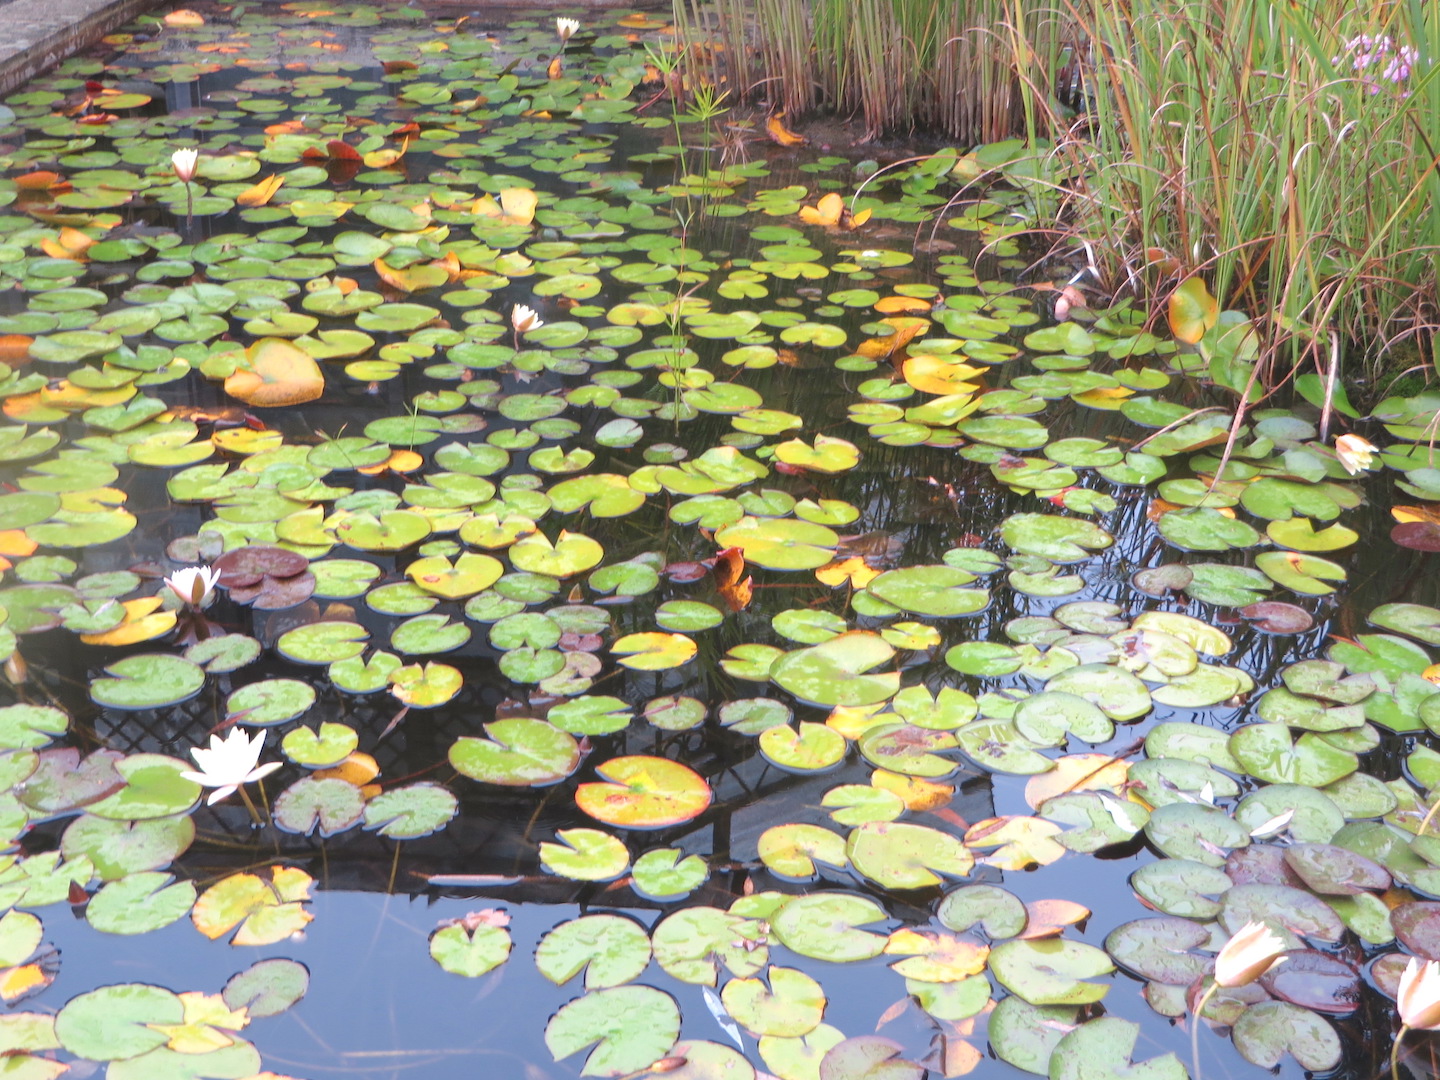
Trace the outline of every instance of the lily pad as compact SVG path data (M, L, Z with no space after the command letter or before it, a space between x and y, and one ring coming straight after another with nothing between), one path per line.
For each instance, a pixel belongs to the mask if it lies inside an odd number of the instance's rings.
M557 1061L595 1045L581 1069L581 1075L613 1077L644 1071L669 1051L680 1032L680 1012L673 998L662 991L646 986L624 986L595 990L562 1006L545 1026L545 1044Z

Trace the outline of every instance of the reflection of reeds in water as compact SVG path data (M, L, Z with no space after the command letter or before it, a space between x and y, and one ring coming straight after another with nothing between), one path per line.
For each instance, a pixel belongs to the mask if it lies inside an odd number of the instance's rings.
M1050 74L1057 68L1063 42L1062 21L1056 9L1026 0L712 0L674 0L679 40L688 46L686 56L689 78L720 83L740 101L766 100L795 118L822 107L863 119L866 139L888 132L933 126L965 142L991 141L1021 133L1033 111L1026 99L1032 93L1049 94Z

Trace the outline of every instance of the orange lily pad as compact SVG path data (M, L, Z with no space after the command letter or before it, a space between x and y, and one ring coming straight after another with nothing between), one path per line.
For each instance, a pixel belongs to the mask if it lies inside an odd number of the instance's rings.
M316 400L324 393L325 383L320 367L311 356L288 340L277 338L263 338L246 349L246 363L225 380L224 389L230 395L254 407L276 407L296 405Z
M604 823L625 828L654 829L680 824L694 819L711 805L713 794L705 779L683 764L664 758L642 755L616 757L598 766L595 771L605 781L581 784L576 793L576 803L583 812Z
M81 635L81 640L88 644L112 646L124 646L154 639L170 631L177 623L177 614L173 611L156 611L162 605L162 597L156 595L121 602L125 612L124 621L113 629L99 633Z
M209 939L219 938L238 926L239 930L232 939L233 945L264 945L276 943L304 929L313 917L302 905L309 899L310 876L297 868L274 866L270 868L272 881L268 882L256 874L238 873L225 878L208 888L197 900L191 914L196 928Z

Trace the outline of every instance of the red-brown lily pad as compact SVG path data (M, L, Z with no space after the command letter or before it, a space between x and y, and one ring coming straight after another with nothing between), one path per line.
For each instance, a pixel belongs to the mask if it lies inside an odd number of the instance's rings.
M1239 608L1239 614L1261 632L1280 635L1290 635L1304 633L1313 627L1314 619L1307 611L1295 605L1277 601L1262 601Z
M1290 950L1283 954L1282 962L1275 965L1261 977L1260 983L1277 998L1314 1011L1332 1014L1346 1014L1354 1011L1359 1002L1360 980L1358 971L1342 959L1314 950Z
M126 786L126 780L114 767L125 756L118 751L103 749L94 751L82 759L78 748L63 747L40 751L38 766L25 783L20 792L21 802L38 817L65 814L87 806L121 790Z
M1391 924L1398 941L1425 960L1440 960L1440 902L1413 902L1399 905L1391 911Z
M1313 843L1299 843L1285 849L1284 860L1312 891L1327 895L1354 895L1369 891L1383 891L1391 885L1391 874L1380 865L1365 857L1333 844Z
M1391 529L1390 539L1399 546L1423 552L1440 552L1440 524L1427 521L1412 521L1398 524Z
M231 599L239 604L250 604L257 610L283 610L301 604L313 595L316 585L315 577L308 569L308 560L302 555L279 547L264 545L249 545L226 553L216 560L213 567L221 573L219 584L228 591Z
M1224 871L1232 880L1234 884L1255 884L1284 885L1302 889L1306 883L1285 860L1285 849L1276 845L1252 844L1231 852L1225 862Z

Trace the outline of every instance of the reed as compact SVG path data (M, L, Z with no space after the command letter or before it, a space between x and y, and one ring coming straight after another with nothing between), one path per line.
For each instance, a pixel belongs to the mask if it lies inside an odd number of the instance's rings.
M1073 241L1087 245L1111 287L1157 298L1185 276L1202 275L1222 302L1256 318L1274 355L1324 368L1358 351L1375 360L1400 339L1429 339L1435 327L1440 229L1436 153L1440 145L1440 84L1436 78L1436 16L1418 0L1362 7L1333 0L1274 5L1267 0L1082 0L1070 9L1090 45L1083 69L1092 112L1078 125L1049 112L1051 130L1075 171L1064 216Z

